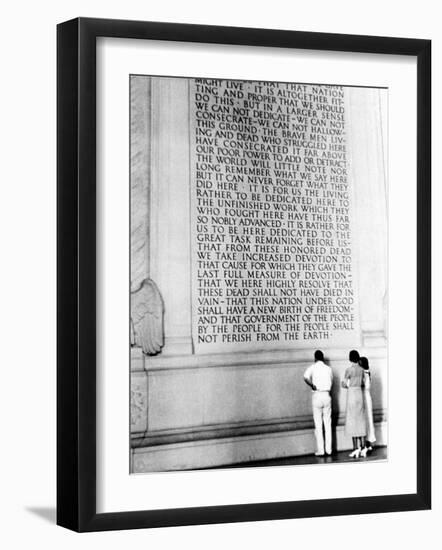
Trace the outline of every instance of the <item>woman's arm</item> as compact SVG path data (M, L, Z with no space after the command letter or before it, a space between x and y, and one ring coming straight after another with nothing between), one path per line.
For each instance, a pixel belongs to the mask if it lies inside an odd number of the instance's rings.
M371 376L369 371L365 371L364 376L364 387L366 390L370 390L371 386Z
M349 377L350 379L349 369L347 368L344 374L344 380L342 380L341 385L342 388L344 389L348 389L349 385Z

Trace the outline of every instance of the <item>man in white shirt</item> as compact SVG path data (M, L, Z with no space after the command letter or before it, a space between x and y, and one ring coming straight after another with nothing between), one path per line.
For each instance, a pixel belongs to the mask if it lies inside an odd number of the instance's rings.
M323 426L325 435L325 453L330 456L332 452L331 413L331 397L330 393L333 380L332 368L324 363L324 357L322 351L318 350L314 353L315 363L308 367L304 374L304 380L312 389L312 403L317 449L316 456L324 456L324 441Z

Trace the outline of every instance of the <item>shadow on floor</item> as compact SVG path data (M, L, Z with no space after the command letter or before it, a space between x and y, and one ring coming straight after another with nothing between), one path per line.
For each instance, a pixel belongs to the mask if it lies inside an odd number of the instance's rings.
M56 522L56 507L42 507L34 506L32 507L26 507L26 510L30 513L35 515L50 523L55 524Z
M332 454L331 456L317 457L314 455L308 455L292 457L288 457L273 459L258 461L253 461L229 465L219 466L212 469L225 468L245 468L262 467L275 466L298 465L323 464L337 463L354 462L362 463L366 462L383 460L387 460L387 447L377 447L365 458L354 459L349 457L351 450L337 452Z

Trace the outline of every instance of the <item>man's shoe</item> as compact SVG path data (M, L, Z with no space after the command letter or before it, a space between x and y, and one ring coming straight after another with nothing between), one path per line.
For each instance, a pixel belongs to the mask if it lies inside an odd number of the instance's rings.
M323 457L324 455L324 453L316 452L315 455L317 457Z

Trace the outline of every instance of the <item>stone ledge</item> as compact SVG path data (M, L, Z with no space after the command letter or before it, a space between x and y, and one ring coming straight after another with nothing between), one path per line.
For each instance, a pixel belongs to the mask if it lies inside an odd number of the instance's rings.
M131 448L148 447L169 444L190 442L219 439L230 437L240 437L250 435L259 435L301 430L305 429L314 430L312 414L300 416L293 418L280 418L269 421L243 422L231 424L213 425L171 430L167 430L144 432L133 432L131 435ZM375 423L386 422L386 411L382 409L376 409L374 412L374 419ZM341 413L338 417L334 416L332 421L334 429L343 426L345 421L345 414Z
M313 430L305 429L303 430L266 434L225 438L136 448L132 450L131 473L141 473L165 471L198 469L242 463L259 460L307 455L315 453L315 440ZM337 451L352 449L351 440L345 436L343 426L338 426L334 442ZM387 442L387 426L385 422L376 424L377 445L385 446Z
M193 354L176 356L169 356L160 354L156 356L144 357L140 348L131 348L131 366L133 371L142 370L151 371L193 368L202 368L246 366L255 367L263 366L267 367L291 364L295 367L301 367L313 361L314 348L303 349L275 350L268 351L242 352L202 355ZM371 360L387 358L387 350L385 346L380 347L360 348L361 355L368 355ZM333 362L348 362L348 349L337 349L327 350L326 359Z

